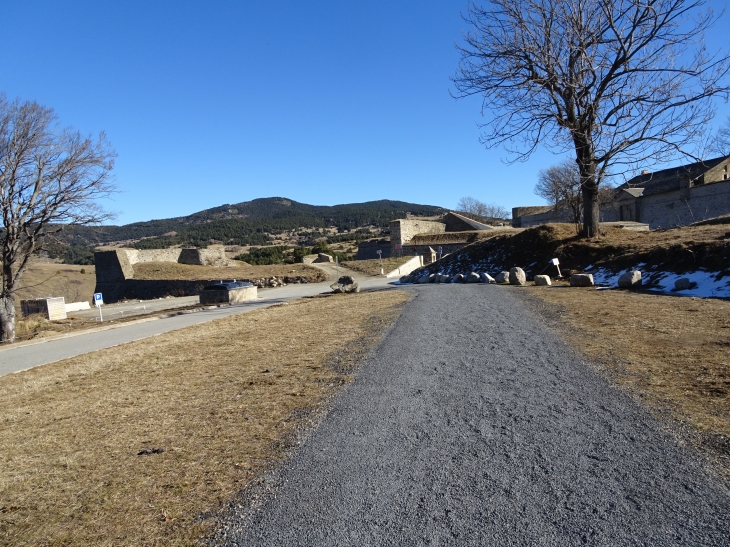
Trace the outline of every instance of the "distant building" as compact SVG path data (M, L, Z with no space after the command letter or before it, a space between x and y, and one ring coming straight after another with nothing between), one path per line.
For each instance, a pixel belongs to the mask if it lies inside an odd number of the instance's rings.
M426 254L437 253L426 243L413 244L413 237L422 236L426 234L436 236L440 234L456 232L470 232L495 229L493 226L473 220L458 213L450 212L443 217L441 222L412 219L399 219L391 222L389 227L390 231L390 239L368 240L359 244L357 256L358 260L378 258L377 250L382 251L382 257L411 255L415 253ZM463 247L465 243L458 243L458 247Z
M665 228L688 225L706 219L730 214L730 155L654 172L645 171L616 188L613 201L601 206L600 222L636 222L648 224L650 229ZM572 222L571 213L563 209L556 211L553 206L513 207L513 227L526 227L555 222Z

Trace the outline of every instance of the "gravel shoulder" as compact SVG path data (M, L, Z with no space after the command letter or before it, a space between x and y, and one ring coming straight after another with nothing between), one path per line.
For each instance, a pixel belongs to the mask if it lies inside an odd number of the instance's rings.
M213 542L218 545L662 545L727 545L730 534L730 493L726 484L705 473L695 453L684 447L630 397L614 387L529 313L520 298L498 286L476 285L422 285L410 289L417 293L382 343L365 362L356 379L334 402L332 410L291 459L232 506Z

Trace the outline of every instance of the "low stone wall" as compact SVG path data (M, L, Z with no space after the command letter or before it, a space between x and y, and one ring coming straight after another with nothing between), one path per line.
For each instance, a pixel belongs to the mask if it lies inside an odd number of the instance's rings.
M378 259L379 257L376 251L378 250L382 250L382 258L386 258L391 256L391 245L389 239L370 240L364 241L358 244L358 249L356 257L356 260L365 260Z
M248 281L258 288L283 286L287 284L308 283L307 279L301 276L289 277L275 277L251 279L231 279L219 278L207 280L144 280L130 279L117 283L97 283L95 291L103 294L104 303L112 303L122 300L148 300L168 297L193 296L199 295L206 286L223 282L242 281Z
M249 287L243 287L227 290L205 290L200 293L200 304L214 304L223 303L236 304L248 301L255 301L257 298L257 287L253 286Z
M400 277L409 274L424 265L423 256L415 256L403 264L399 267L386 274L386 278Z

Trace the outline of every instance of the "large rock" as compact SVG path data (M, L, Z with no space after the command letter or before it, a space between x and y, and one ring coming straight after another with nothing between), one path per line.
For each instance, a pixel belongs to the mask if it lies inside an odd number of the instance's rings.
M674 291L679 291L691 289L696 287L696 283L692 282L689 278L684 277L676 280L674 286Z
M547 275L536 275L534 278L534 284L537 286L551 286L551 278Z
M429 282L432 283L433 283L437 282L437 278L440 277L439 274L433 273L429 275Z
M459 273L460 274L456 274L453 278L453 282L455 283L459 283L464 281L464 275Z
M594 285L594 282L592 274L573 274L570 278L570 287L590 287Z
M467 283L479 283L481 279L479 275L475 272L470 272L465 278L464 282Z
M489 274L485 273L481 273L480 275L480 279L482 283L495 283L495 279L490 276Z
M430 279L430 275L426 272L425 274L421 274L418 278L416 282L419 284L425 284L429 283Z
M451 276L447 274L442 274L441 277L440 282L443 283L450 283L451 281Z
M410 275L403 275L405 276L401 276L400 281L402 283L412 283L413 279L414 278Z
M505 283L509 282L509 272L507 271L503 271L496 275L495 279L496 283Z
M509 270L508 278L511 285L525 285L526 281L526 275L524 271L519 267L514 267Z
M638 287L642 285L642 273L637 270L632 270L624 273L618 278L618 287L623 288L633 288Z
M358 293L360 289L359 288L359 284L355 282L351 276L341 276L338 280L338 282L331 285L330 286L334 293Z

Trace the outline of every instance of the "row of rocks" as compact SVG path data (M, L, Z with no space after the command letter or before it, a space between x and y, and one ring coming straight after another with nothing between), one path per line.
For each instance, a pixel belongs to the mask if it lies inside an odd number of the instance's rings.
M471 272L465 275L461 274L452 275L438 273L418 272L400 278L401 283L491 283L518 285L526 285L527 278L523 268L514 267L507 271L503 271L497 274L494 278L486 273ZM642 273L638 270L629 270L618 277L617 284L619 288L630 289L640 288L642 284ZM595 285L593 275L589 273L577 273L571 275L569 279L570 287L591 287ZM686 277L675 280L674 292L696 288L697 284ZM549 286L553 284L549 275L535 275L533 281L536 286Z
M267 277L250 280L248 281L258 288L269 288L282 287L288 284L306 284L310 282L308 278L300 276L293 277L285 276L275 276L271 277Z
M526 285L527 281L527 277L525 271L519 267L514 267L507 271L503 271L493 277L486 273L471 272L467 274L457 274L453 276L446 274L423 272L404 276L400 278L400 283L415 283L419 284L432 283L492 283L517 285L520 286ZM581 287L594 285L592 274L573 274L570 279L570 285ZM549 275L537 275L533 278L536 286L548 286L552 285L552 281Z

